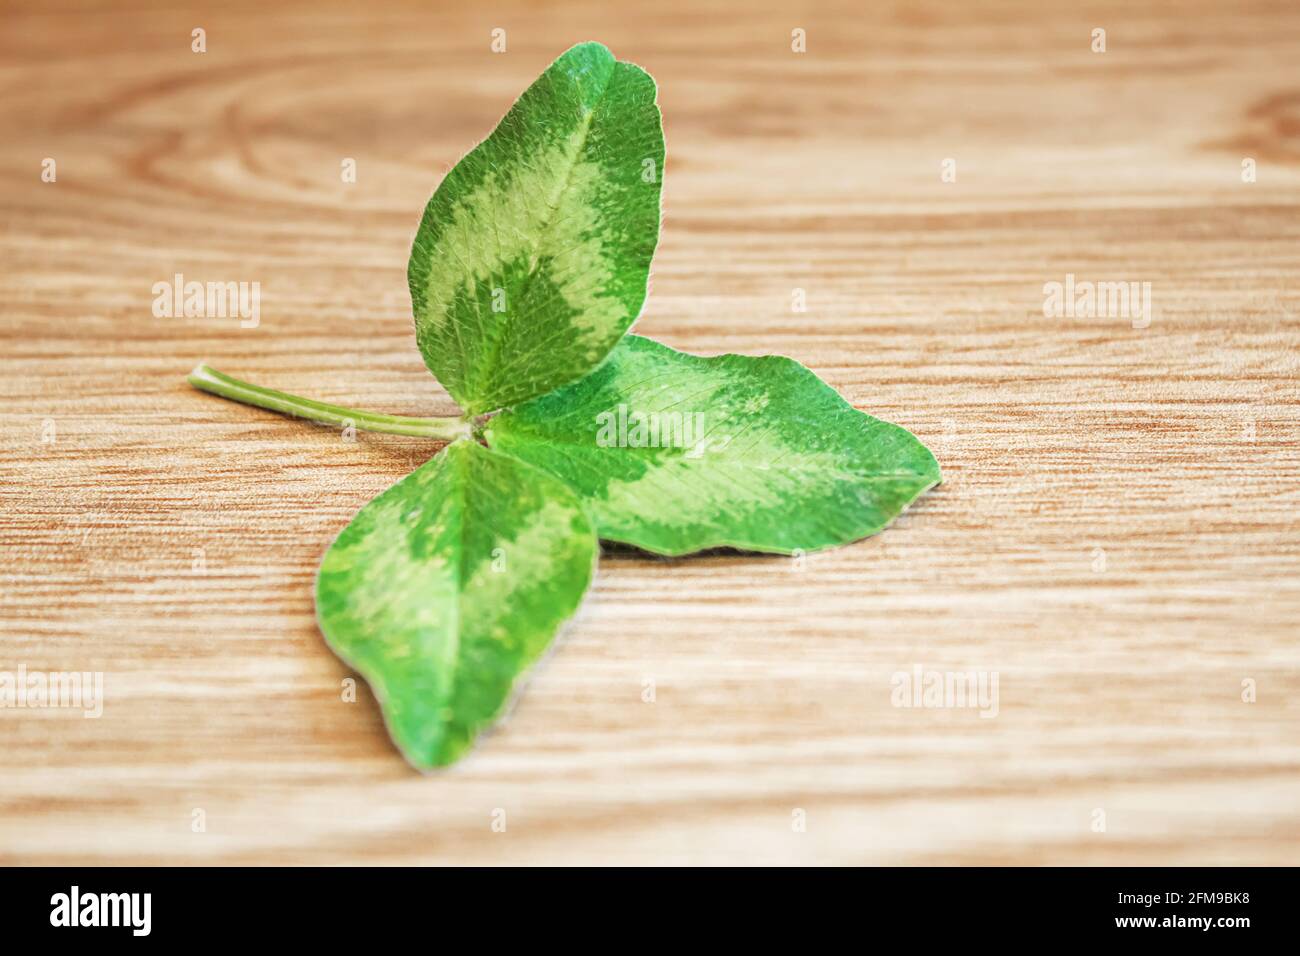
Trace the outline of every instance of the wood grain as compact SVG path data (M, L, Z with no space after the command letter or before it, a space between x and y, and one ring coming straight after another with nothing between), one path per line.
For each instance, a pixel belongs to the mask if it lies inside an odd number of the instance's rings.
M3 516L0 520L0 669L104 671L104 716L1 709L0 863L1294 863L1300 846L1300 442L1300 287L1300 10L1288 3L695 4L671 1L633 10L606 4L224 4L118 9L53 4L6 6L0 38L0 299ZM641 332L688 351L794 355L862 408L911 429L937 452L947 480L880 537L800 561L721 554L669 561L608 549L588 601L502 726L459 766L428 778L411 772L388 742L369 691L341 700L347 670L328 652L313 622L311 579L326 544L360 506L436 450L422 440L339 433L224 402L184 386L194 363L320 399L409 415L453 412L415 350L404 273L410 239L429 191L554 55L578 40L599 39L658 78L668 140L665 231ZM180 273L193 280L261 282L262 323L153 318L151 285ZM1081 279L1151 281L1157 314L1145 330L1121 318L1044 318L1043 283ZM914 668L999 673L999 714L892 707L890 675ZM508 53L489 52L492 28L507 29ZM207 53L190 52L192 28L207 30ZM1090 51L1092 28L1107 29L1107 53ZM790 51L791 29L807 30L807 53ZM44 158L57 160L57 182L41 182ZM1244 157L1257 160L1258 181L1242 182ZM957 181L940 181L943 159L956 159Z

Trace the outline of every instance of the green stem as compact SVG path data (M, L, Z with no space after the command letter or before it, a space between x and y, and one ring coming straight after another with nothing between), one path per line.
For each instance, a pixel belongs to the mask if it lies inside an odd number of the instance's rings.
M450 441L472 435L471 423L459 418L420 418L373 413L320 402L251 384L228 376L201 363L188 377L188 383L201 390L249 405L326 424L346 426L377 432L430 438Z

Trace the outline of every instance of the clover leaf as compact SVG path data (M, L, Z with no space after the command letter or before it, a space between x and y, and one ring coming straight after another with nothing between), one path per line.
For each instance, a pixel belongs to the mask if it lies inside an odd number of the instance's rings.
M720 546L788 554L838 545L878 532L941 478L934 456L908 431L856 410L808 369L787 357L691 356L638 336L623 337L641 310L659 230L664 141L653 79L597 43L583 43L566 52L522 95L493 133L450 171L429 201L414 241L408 271L417 342L427 365L465 412L458 418L414 418L350 409L243 382L201 364L188 377L194 387L232 400L322 423L451 442L441 452L362 508L326 552L317 578L317 618L328 645L370 683L397 748L420 770L453 763L502 714L523 676L577 608L593 576L598 537L673 556Z
M467 413L476 415L541 395L586 374L605 358L641 312L661 223L660 197L664 146L655 82L639 67L619 61L599 43L582 43L563 54L527 89L490 136L453 167L429 201L413 244L408 270L418 344L428 367Z

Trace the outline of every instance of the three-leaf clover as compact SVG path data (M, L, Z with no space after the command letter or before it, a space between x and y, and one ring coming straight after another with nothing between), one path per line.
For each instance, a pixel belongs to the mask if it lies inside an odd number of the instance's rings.
M576 610L594 574L599 538L670 556L719 547L787 554L840 545L879 531L941 478L934 456L909 431L857 411L808 369L786 357L691 356L627 332L642 308L659 231L664 143L654 80L593 42L566 51L527 89L490 136L450 171L429 201L414 241L408 271L418 344L427 365L466 413L461 418L412 418L357 411L250 385L200 365L188 379L200 390L324 423L449 441L440 453L362 508L332 544L321 563L315 591L319 624L330 647L370 682L397 747L420 770L453 763L502 714L521 678Z

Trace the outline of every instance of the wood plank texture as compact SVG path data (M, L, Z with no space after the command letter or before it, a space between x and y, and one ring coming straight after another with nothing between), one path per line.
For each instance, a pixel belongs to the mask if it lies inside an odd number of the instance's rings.
M0 34L0 670L104 671L104 715L0 708L0 863L1295 863L1300 845L1300 394L1300 9L1293 3L666 3L633 8L612 4L6 4ZM239 377L328 401L417 416L454 412L415 351L404 265L421 208L440 177L558 52L596 38L658 78L668 144L665 231L640 332L693 352L787 353L813 368L858 407L911 429L936 451L947 480L880 537L801 560L720 554L670 561L607 548L592 593L505 723L459 766L431 777L412 773L389 743L369 691L341 699L348 670L327 651L313 620L312 577L325 546L358 508L436 450L421 439L337 433L193 392L183 378L199 359ZM154 318L151 287L173 277L261 283L261 320ZM999 713L891 706L891 676L914 668L998 673ZM1155 314L1144 330L1122 317L1044 318L1044 282L1150 281ZM207 30L207 53L191 53L192 28ZM507 30L507 53L489 51L494 27ZM792 29L807 30L807 53L791 52ZM1094 27L1107 30L1107 52L1089 49Z

